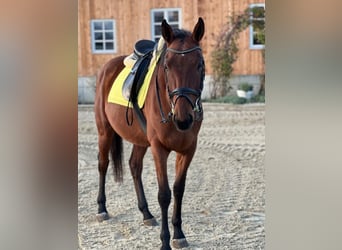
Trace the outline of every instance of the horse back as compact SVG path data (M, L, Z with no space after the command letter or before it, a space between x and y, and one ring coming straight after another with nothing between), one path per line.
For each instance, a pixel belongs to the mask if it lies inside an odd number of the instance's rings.
M108 98L109 93L116 77L121 72L124 67L123 61L126 56L120 56L114 58L110 60L105 64L100 69L97 75L96 85L96 89L94 107L96 119L96 124L102 123L106 120L106 116L104 111L105 109L105 104Z
M117 76L122 70L124 68L123 59L127 56L121 56L114 58L109 61L105 64L103 66L99 71L97 76L96 89L96 98L100 96L107 98L110 90L114 81Z

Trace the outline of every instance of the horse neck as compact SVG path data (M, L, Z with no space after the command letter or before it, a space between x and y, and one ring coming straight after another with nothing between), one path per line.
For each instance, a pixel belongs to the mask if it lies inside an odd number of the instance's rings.
M153 106L158 109L158 117L159 115L162 122L166 122L168 119L168 115L171 110L170 103L168 96L167 86L166 82L165 73L163 66L164 65L163 58L164 58L162 53L162 55L160 61L159 61L155 70L155 76L154 80L155 84L154 93L154 97L156 97L151 99L155 101Z
M164 51L161 56L161 58L157 66L156 83L158 87L160 98L164 109L168 107L169 107L169 101L168 97L167 86L164 68L164 57L165 51Z

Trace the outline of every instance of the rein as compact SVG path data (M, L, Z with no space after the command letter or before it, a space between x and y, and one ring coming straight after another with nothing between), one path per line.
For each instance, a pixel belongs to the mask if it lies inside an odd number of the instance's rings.
M193 88L183 87L177 88L171 91L169 89L167 76L165 62L165 58L163 60L164 64L165 80L170 101L171 110L168 114L168 118L166 120L162 107L159 90L158 75L159 70L157 70L156 81L156 90L157 98L159 106L161 118L161 123L167 123L173 117L174 113L174 108L179 98L183 97L191 104L192 108L195 113L195 120L198 121L202 120L202 113L203 111L201 101L201 93L203 84L204 76L204 72L201 78L201 89L199 90L191 89ZM163 52L163 58L167 52L169 52L182 55L183 56L196 50L201 50L200 46L196 46L186 50L179 50L168 48ZM193 103L189 96L190 95L194 95L196 98L195 102ZM173 102L174 97L176 97L175 101Z

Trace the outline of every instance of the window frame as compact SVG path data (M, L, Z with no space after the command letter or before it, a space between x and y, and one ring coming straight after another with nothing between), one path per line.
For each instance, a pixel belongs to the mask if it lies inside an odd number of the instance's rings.
M150 14L151 20L151 40L155 41L162 36L161 34L156 36L155 33L155 25L161 24L161 22L155 22L154 19L155 16L153 15L157 12L163 12L164 19L168 22L169 25L173 25L178 24L178 28L181 29L182 27L182 9L180 8L154 8L156 9L151 9L151 16ZM173 21L170 21L167 13L172 11L177 11L178 13L178 20L177 22Z
M116 33L116 23L114 19L92 19L90 23L91 41L91 49L93 54L108 54L115 53L117 52ZM102 31L103 36L101 40L96 40L95 37L95 33L94 24L100 22L102 22L102 29L98 31ZM104 44L107 42L112 42L113 44L113 49L104 49L106 48L100 49L96 49L95 45L96 41L100 41ZM113 27L113 29L111 30L107 30L104 28L105 22L111 22ZM107 32L112 32L113 38L111 39L105 39L104 37L104 33Z
M254 37L253 18L253 13L251 12L250 16L250 20L251 22L249 26L249 48L252 49L263 49L265 48L265 44L254 44ZM249 8L252 9L256 7L263 7L265 11L265 3L256 3L255 4L251 4L250 3ZM264 22L264 26L265 24L265 17L263 18Z

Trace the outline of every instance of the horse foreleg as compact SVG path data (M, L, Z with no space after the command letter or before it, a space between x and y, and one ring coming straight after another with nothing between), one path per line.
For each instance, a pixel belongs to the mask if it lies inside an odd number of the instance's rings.
M182 202L185 186L187 171L194 154L195 150L191 150L186 154L182 154L178 153L176 159L176 173L175 180L173 188L174 200L174 206L172 219L172 223L174 227L174 233L172 243L173 248L183 248L188 246L185 236L182 230L182 221L181 216Z
M143 216L144 224L149 226L153 226L157 225L157 223L155 219L148 209L148 205L146 199L142 182L141 177L143 166L143 158L148 148L135 145L134 144L133 148L129 162L129 164L134 183L135 188L137 196L139 210L142 212Z
M167 168L167 159L170 152L163 148L158 142L151 146L152 153L155 163L157 177L159 190L158 191L158 201L161 209L162 221L160 238L162 242L161 250L171 250L170 243L170 233L168 225L168 209L170 204L171 198L171 191L168 183Z
M106 207L105 183L106 179L106 175L108 167L109 161L109 152L111 145L111 143L112 135L102 134L104 135L99 135L99 147L98 160L99 182L99 190L97 199L98 207L98 212L96 215L97 220L100 222L109 219L109 216Z

